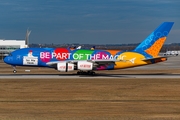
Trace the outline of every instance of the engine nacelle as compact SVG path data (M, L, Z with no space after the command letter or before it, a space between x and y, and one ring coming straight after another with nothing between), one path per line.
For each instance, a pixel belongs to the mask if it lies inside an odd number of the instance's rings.
M79 61L77 64L77 69L80 70L93 70L93 63L84 61Z
M63 62L61 63L57 63L57 70L63 72L73 71L74 69L74 64Z

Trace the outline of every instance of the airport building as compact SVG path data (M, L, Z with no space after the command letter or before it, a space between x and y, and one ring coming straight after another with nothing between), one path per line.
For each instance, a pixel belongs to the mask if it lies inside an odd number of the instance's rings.
M23 48L27 48L29 43L29 36L31 32L32 31L27 30L25 40L8 40L0 39L0 60L4 58L6 56L11 52L15 50Z
M25 40L0 40L0 55L1 59L5 56L6 56L11 52L18 49L25 48L27 47L25 43Z

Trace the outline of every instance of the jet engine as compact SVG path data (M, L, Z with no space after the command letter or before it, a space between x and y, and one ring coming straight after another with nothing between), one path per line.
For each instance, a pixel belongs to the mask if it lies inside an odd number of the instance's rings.
M61 63L57 63L57 70L63 72L73 71L74 69L74 64L70 63L63 62Z
M93 63L84 61L78 61L77 66L78 71L79 70L85 71L88 70L86 71L90 70L93 70Z

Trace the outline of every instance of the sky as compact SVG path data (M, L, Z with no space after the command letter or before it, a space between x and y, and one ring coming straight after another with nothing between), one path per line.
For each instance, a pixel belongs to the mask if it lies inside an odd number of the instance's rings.
M171 21L175 22L175 23L165 43L180 43L180 0L0 0L0 39L13 40L15 39L20 40L25 39L26 30L28 29L32 31L29 37L30 43L47 44L62 44L66 43L73 44L71 43L90 44L118 44L139 43L143 41L146 37L164 21Z

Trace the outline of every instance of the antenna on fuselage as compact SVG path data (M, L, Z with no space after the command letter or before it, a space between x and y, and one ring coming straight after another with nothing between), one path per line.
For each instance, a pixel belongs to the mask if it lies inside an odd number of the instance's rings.
M31 30L30 32L28 28L26 33L25 40L25 44L28 49L29 46L29 36L31 32Z

